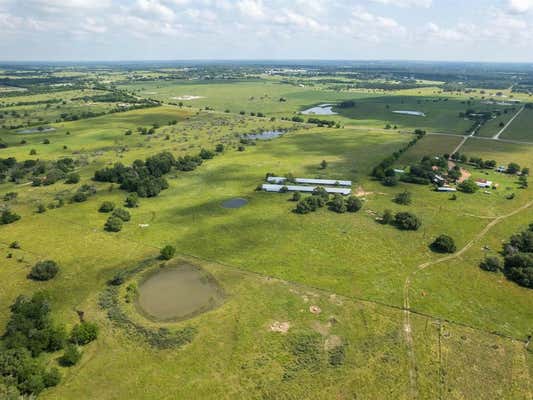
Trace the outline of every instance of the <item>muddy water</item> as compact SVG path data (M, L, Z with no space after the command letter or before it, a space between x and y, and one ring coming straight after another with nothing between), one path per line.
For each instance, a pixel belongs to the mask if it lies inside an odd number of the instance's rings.
M213 277L199 268L188 264L184 264L177 267L162 268L151 275L140 284L138 291L137 305L141 312L152 319L160 321L183 320L207 311L220 305L224 299L222 290Z
M244 206L248 203L248 200L241 198L232 198L234 199L227 200L222 203L222 207L225 208L229 208L231 209L236 208L240 208Z

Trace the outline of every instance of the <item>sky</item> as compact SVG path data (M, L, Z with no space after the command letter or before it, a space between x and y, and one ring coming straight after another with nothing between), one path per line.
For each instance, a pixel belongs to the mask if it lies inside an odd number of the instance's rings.
M419 60L533 62L533 0L0 0L0 61L70 61L232 59Z

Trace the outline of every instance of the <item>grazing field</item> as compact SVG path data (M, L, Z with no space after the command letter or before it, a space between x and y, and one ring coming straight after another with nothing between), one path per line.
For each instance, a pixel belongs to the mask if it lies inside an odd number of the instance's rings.
M26 162L10 170L13 160L2 161L0 192L3 206L22 218L0 226L0 255L5 259L0 270L0 332L4 331L10 316L10 306L19 295L45 290L49 295L54 321L65 323L69 331L82 318L98 323L98 339L82 348L82 360L70 368L57 364L62 351L41 354L40 359L48 366L59 366L63 381L39 395L44 399L172 399L176 398L245 399L531 399L531 351L524 348L533 321L532 292L499 274L480 270L479 263L487 255L499 255L504 241L533 222L532 188L519 186L518 177L465 162L458 163L474 179L492 180L496 187L471 193L438 193L433 185L381 181L371 176L375 167L393 154L398 155L390 165L407 170L427 156L431 159L453 152L473 123L458 116L469 107L481 109L481 97L466 105L467 97L435 93L435 88L390 93L338 91L268 79L240 82L154 80L157 74L149 72L150 81L124 83L126 74L110 73L112 81L142 99L153 98L166 104L72 121L50 122L53 131L23 134L14 129L0 130L0 159L11 157L46 168L72 158L70 173L79 174L77 182L38 180L38 168L30 175L16 175ZM352 191L363 203L359 212L333 212L333 204L306 214L297 213L293 193L268 193L257 189L268 175L353 181ZM119 163L136 166L127 174L161 174L167 184L152 197L140 197L115 233L105 229L117 208L126 207L128 194L116 180L93 179L96 172ZM512 162L531 168L533 146L470 137L459 152L506 165ZM355 99L354 107L333 109L341 115L323 117L341 122L342 127L319 127L315 124L280 120L314 105L333 103ZM418 230L407 231L382 221L385 211L414 213L422 222ZM28 280L28 274L37 261L55 260L60 267L57 276L47 281ZM442 233L453 237L457 252L447 255L435 252L431 244ZM165 171L165 159L146 159L167 151L175 157L196 156L193 167L181 158ZM187 290L202 288L176 307L186 294L167 277L188 280ZM279 138L255 141L245 135L268 131L280 131ZM423 111L427 117L394 114L395 110ZM416 141L415 129L452 134L427 134ZM29 118L41 118L41 108L28 108ZM411 201L401 205L397 196L408 191ZM496 126L486 125L480 134L488 136ZM33 94L26 97L45 101L47 95ZM198 96L192 100L171 99L185 96ZM83 187L90 195L77 197ZM266 117L250 116L261 111ZM230 207L239 198L239 207Z
M502 133L501 138L506 139L521 140L531 142L533 142L533 109L527 107L509 126L506 130Z

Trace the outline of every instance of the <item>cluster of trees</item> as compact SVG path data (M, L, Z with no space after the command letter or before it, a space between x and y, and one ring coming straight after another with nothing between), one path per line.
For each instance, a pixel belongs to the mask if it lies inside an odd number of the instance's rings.
M32 179L32 186L51 185L63 179L70 179L72 172L77 163L71 158L63 158L56 161L50 161L29 159L24 161L19 162L13 157L0 159L0 183L4 182L7 180L11 182L20 183L27 179Z
M135 160L130 168L118 162L112 167L96 171L93 180L103 182L119 183L121 189L131 192L135 192L140 197L155 197L163 190L168 189L168 184L163 176L168 173L174 168L180 171L191 171L197 168L203 161L214 157L215 153L209 150L202 149L198 156L182 156L177 159L169 152L163 152L148 158L144 161L140 160Z
M89 197L93 196L96 192L96 188L92 185L85 184L80 187L79 187L71 198L71 202L75 203L79 203L87 201Z
M415 215L409 212L399 212L394 214L389 210L385 210L380 219L381 223L385 225L392 225L396 227L401 230L410 230L415 231L419 229L422 224L421 220Z
M121 231L124 222L130 221L131 217L130 213L127 210L119 208L115 209L113 204L114 210L107 220L104 225L104 229L109 232L117 232Z
M475 156L468 157L467 155L458 152L450 155L446 154L445 153L444 157L449 158L454 161L462 163L467 163L482 169L494 169L498 164L496 160L483 160L481 157ZM521 169L520 165L514 162L510 162L507 167L505 172L509 174L515 174L520 173L523 175L529 175L529 168L525 167Z
M59 360L60 364L66 366L74 365L82 357L76 345L86 344L97 338L98 329L95 324L88 322L82 322L74 327L69 337L64 326L55 324L51 315L51 308L48 298L44 293L39 292L30 297L20 295L10 307L11 315L0 343L0 394L9 394L10 398L16 399L25 396L31 397L37 395L46 388L55 386L61 381L61 374L56 367L48 368L39 357L42 353L66 349L63 355Z
M47 260L43 261L40 261L35 264L28 275L28 278L39 281L47 281L55 277L59 271L59 265L55 261L51 260Z
M5 225L13 223L19 220L20 220L21 216L12 211L8 208L4 208L0 214L0 225Z
M340 124L330 120L320 119L315 117L312 117L308 118L307 122L311 124L315 124L319 127L323 127L325 126L329 128L336 127L336 128L340 128Z
M487 271L494 272L502 271L506 277L522 286L529 288L533 288L533 223L531 223L527 229L519 233L512 235L509 240L504 246L502 253L504 258L502 262L499 257L495 256L486 257L480 264L481 268Z
M419 140L425 136L426 132L422 130L417 130L413 133L417 136L401 148L388 157L383 160L374 168L372 172L372 176L390 186L397 182L396 174L393 168L394 162L398 160L401 155L411 147L415 145Z
M317 210L327 205L330 210L338 213L353 212L359 211L362 207L362 203L360 199L354 196L350 196L346 198L339 194L336 194L331 198L324 188L318 186L313 192L311 196L306 197L302 199L299 192L294 192L292 200L297 202L294 212L300 214L306 214Z

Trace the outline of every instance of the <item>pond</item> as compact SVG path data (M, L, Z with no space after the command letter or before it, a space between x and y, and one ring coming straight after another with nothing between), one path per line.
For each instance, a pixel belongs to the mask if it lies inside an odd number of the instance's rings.
M247 134L243 136L243 137L247 139L258 140L268 140L276 138L283 135L284 133L283 131L271 130L269 131L265 131L260 133L254 134Z
M426 115L425 113L418 111L403 110L399 110L397 111L393 111L393 113L405 115L416 116L420 116L425 117Z
M21 130L16 131L16 133L21 134L41 133L51 132L56 130L56 128L50 127L40 127L38 128L32 128Z
M234 198L224 201L221 205L222 207L231 209L240 208L244 206L248 203L248 200L243 198Z
M183 264L176 267L165 267L158 270L141 283L138 290L137 306L143 314L151 319L159 321L171 321L187 319L212 309L222 304L223 300L223 291L214 278L208 273L200 268L190 264Z
M339 113L334 112L332 109L333 105L331 104L323 104L308 109L301 112L301 114L308 115L336 115Z

